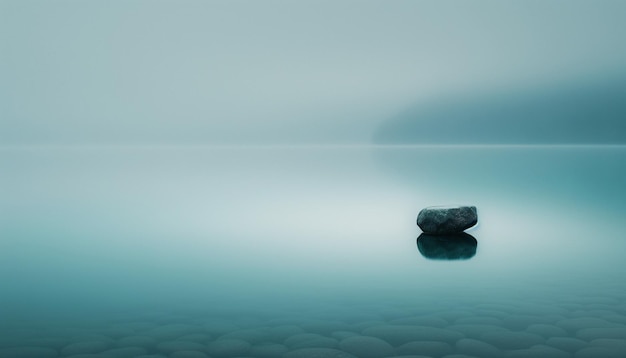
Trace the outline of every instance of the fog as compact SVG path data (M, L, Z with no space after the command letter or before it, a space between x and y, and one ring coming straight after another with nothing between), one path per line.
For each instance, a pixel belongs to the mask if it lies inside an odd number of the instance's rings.
M413 106L426 106L448 96L462 97L477 92L493 93L505 89L531 89L608 78L624 73L626 50L622 43L626 33L626 3L619 1L527 1L521 2L401 1L387 2L363 1L282 2L211 1L13 1L1 0L0 11L0 144L288 144L369 143L379 127Z

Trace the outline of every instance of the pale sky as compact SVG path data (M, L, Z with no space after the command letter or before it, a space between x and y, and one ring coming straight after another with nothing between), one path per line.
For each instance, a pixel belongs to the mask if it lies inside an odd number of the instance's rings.
M0 144L370 144L377 131L409 108L427 107L443 98L463 98L469 94L550 87L622 76L626 71L626 1L183 1L140 0L134 1L0 0Z

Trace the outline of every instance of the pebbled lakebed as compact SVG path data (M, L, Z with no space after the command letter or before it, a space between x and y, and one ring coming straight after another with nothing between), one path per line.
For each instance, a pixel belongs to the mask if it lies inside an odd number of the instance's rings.
M311 357L622 357L626 351L626 286L624 282L626 241L622 222L626 211L626 148L618 146L540 146L384 147L380 146L290 147L3 147L0 151L0 278L3 284L0 300L0 357L269 357L302 358ZM475 254L463 260L435 260L421 255L416 241L421 232L414 222L420 209L430 205L476 205L480 223L466 232L476 239Z

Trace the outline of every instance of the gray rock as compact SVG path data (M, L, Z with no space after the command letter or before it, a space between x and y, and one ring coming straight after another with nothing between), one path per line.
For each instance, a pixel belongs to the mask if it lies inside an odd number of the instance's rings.
M448 234L459 233L477 224L477 211L475 206L459 206L457 207L428 207L420 211L417 218L417 225L421 228L424 233L431 234Z

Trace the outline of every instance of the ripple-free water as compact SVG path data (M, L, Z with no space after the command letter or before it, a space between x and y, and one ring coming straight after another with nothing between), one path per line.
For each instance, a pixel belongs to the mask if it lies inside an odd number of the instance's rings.
M626 146L498 146L338 147L17 147L0 149L0 315L0 357L65 357L82 354L105 357L132 357L148 354L177 357L341 357L340 350L363 358L413 354L435 357L458 354L480 357L509 354L516 357L567 356L584 357L623 356L626 349L625 235L622 227L626 213ZM421 232L414 221L421 207L458 204L476 205L480 224L467 232L476 239L476 253L458 260L432 259L421 254L415 241ZM352 336L375 336L391 345L391 350L368 340L347 339Z

